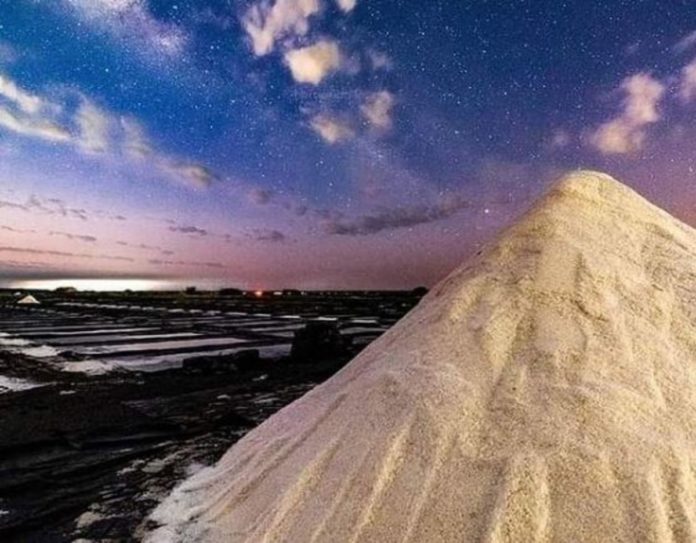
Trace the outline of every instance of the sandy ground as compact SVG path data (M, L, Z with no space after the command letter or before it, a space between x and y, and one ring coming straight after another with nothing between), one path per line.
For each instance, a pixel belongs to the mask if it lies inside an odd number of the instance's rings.
M696 541L696 232L606 175L581 171L562 180L526 215L495 242L444 280L401 322L364 351L337 375L275 415L232 447L215 467L203 470L176 489L152 516L162 527L149 535L149 541L266 542L517 542Z

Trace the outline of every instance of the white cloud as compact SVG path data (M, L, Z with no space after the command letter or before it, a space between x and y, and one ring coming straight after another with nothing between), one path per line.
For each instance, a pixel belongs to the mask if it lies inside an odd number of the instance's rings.
M97 107L92 102L85 98L79 106L75 116L77 126L79 130L78 143L85 151L90 152L99 153L106 152L110 145L109 138L112 121L109 115Z
M337 43L329 40L322 40L313 45L307 47L295 49L286 52L284 58L296 82L303 83L307 83L317 85L331 73L337 70L341 67L341 54Z
M341 10L347 13L348 12L352 11L355 7L357 2L357 0L336 0L337 3Z
M0 106L0 126L21 135L29 137L34 137L53 142L70 142L71 135L66 129L54 122L36 117L12 111L6 107Z
M20 109L29 114L36 114L43 106L43 102L41 98L26 91L20 88L10 79L0 74L0 95L10 101L15 103Z
M164 22L158 19L151 13L147 0L63 0L80 19L97 28L108 32L117 39L138 42L147 46L147 51L161 55L172 56L179 55L185 48L188 42L188 36L181 28L176 25Z
M692 32L685 36L680 40L675 45L673 49L675 53L681 53L686 51L695 45L696 45L696 31L692 31Z
M336 119L326 115L317 115L311 119L310 125L314 131L322 137L328 144L334 144L352 139L355 135L351 127L344 123Z
M309 29L309 18L320 10L320 0L278 0L274 2L263 0L251 6L242 19L242 24L251 40L254 52L258 56L266 55L272 51L276 42L281 38L306 35Z
M620 115L600 125L589 137L589 141L596 149L605 154L623 154L640 150L644 144L647 126L660 120L658 106L665 93L665 86L659 81L646 73L639 73L624 79L620 88L625 94L623 105L623 110Z
M392 111L395 104L395 99L393 94L388 91L384 90L370 94L361 107L361 112L369 124L374 128L381 130L385 130L390 128L393 122L392 115Z

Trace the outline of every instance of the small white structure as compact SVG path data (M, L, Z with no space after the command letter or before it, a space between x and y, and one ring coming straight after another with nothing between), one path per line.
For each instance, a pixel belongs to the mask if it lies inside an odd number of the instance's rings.
M41 303L32 295L27 295L16 302L18 306L19 305L38 305Z

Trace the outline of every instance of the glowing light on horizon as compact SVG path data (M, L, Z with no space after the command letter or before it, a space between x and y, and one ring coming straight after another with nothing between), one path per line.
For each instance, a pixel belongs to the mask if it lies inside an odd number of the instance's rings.
M120 291L131 290L136 291L160 289L166 287L166 282L156 280L140 279L65 279L57 280L54 279L50 280L39 280L19 281L12 284L11 288L21 289L52 290L62 287L72 287L80 291Z

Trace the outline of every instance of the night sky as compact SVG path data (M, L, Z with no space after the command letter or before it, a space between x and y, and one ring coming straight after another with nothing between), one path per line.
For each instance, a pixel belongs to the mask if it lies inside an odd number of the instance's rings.
M109 285L156 286L175 283L252 288L406 288L432 284L518 216L564 171L579 168L600 169L619 178L684 221L696 226L696 11L691 1L667 1L261 0L0 0L0 285L61 284L99 278Z

